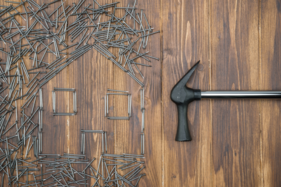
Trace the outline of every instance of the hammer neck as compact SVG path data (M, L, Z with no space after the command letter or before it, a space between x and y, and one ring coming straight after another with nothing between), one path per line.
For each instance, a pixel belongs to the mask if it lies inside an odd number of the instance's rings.
M281 98L281 91L201 91L201 98Z

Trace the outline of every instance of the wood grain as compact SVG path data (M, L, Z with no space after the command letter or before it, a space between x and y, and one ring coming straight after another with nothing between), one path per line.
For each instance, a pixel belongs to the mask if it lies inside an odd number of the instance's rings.
M276 99L272 100L248 100L244 99L230 100L216 100L204 99L191 103L188 109L189 126L193 140L189 142L175 142L177 126L177 110L175 105L170 99L170 90L196 61L200 60L200 65L188 83L189 87L205 90L281 90L280 79L280 71L281 5L280 0L189 0L160 0L150 1L138 0L136 6L144 11L154 31L160 30L162 34L150 36L147 49L152 56L161 58L160 62L152 60L150 68L144 67L140 68L145 77L145 147L146 176L140 182L139 186L155 187L186 186L197 187L238 186L280 187L281 162L280 115L280 101ZM140 86L110 61L92 49L57 75L43 87L44 110L43 117L43 153L67 153L80 154L81 129L107 130L108 153L120 154L125 153L140 154L141 113L140 106ZM130 120L109 120L104 117L104 97L108 89L128 90L132 95L132 116ZM53 116L51 93L55 87L66 88L75 88L77 93L77 103L78 113L74 116ZM86 155L89 159L96 158L92 165L96 168L101 152L101 135L87 133L86 138ZM117 117L127 113L127 97L109 96L109 112ZM57 110L71 112L73 108L71 92L57 94ZM133 6L135 0L119 0L119 7ZM51 63L56 57L49 52L43 60ZM77 4L78 0L67 0L65 5ZM115 0L102 0L101 4L116 2ZM24 58L28 69L32 67L27 58ZM92 0L86 0L83 6L94 3ZM4 0L0 0L0 5L9 5ZM139 63L150 64L143 59L139 59ZM119 11L115 14L120 17L125 12ZM38 114L32 120L38 123ZM117 54L118 50L112 49L113 54ZM134 21L127 19L131 26ZM49 9L54 9L56 5L51 5ZM28 154L33 158L33 150ZM1 54L1 60L7 57ZM69 54L74 49L67 49ZM40 4L42 0L34 0ZM69 22L75 21L73 16ZM39 106L39 98L35 106ZM17 103L22 106L24 101ZM80 166L76 169L81 169L85 166ZM137 72L138 79L142 80ZM78 37L74 42L80 41Z
M211 6L211 53L212 51L211 64L212 73L211 82L211 90L259 90L259 84L258 33L258 1L221 1L213 0ZM213 186L260 186L260 175L261 171L260 164L260 126L259 115L260 109L259 100L240 99L234 100L226 100L221 99L212 101L212 125L213 137L212 158L214 170L213 177Z
M267 1L261 0L261 59L260 63L261 69L261 87L266 90L281 90L280 77L281 64L280 57L281 52L280 43L281 32L280 29L280 12L281 10L280 5L280 1L267 0ZM281 185L281 181L279 176L281 160L280 161L281 154L280 149L281 145L280 136L280 106L280 100L263 100L261 103L261 147L262 153L261 155L262 159L261 166L262 170L261 177L261 183L265 186L276 186L276 187Z
M164 186L208 186L211 182L211 166L212 134L212 126L210 106L210 101L207 100L198 102L191 103L188 109L189 127L193 140L190 142L175 142L175 138L177 127L177 111L176 106L170 99L170 92L173 87L188 70L193 65L199 60L201 61L200 65L194 76L189 80L188 86L207 90L210 86L210 82L209 78L210 74L209 49L209 1L205 0L195 1L177 1L164 1L162 6L163 10L162 14L163 26L163 75L162 82L163 90L162 95L163 109L163 146L164 160L163 164L164 174Z
M81 129L92 130L102 130L107 131L108 152L113 153L114 151L114 142L113 136L114 134L113 121L107 121L104 115L104 96L107 89L113 86L113 64L111 63L101 55L93 49L92 49L70 65L64 70L67 74L67 78L63 87L70 88L75 88L77 95L77 115L66 117L67 122L65 130L67 142L64 148L65 152L76 154L80 154L81 146ZM102 134L86 133L86 142L85 149L86 157L90 159L96 158L92 165L95 168L97 168L99 159L102 151ZM69 102L69 112L71 112L73 107L72 102ZM93 2L88 0L84 3L84 7ZM66 3L69 5L73 3L77 3L77 1L73 0ZM103 4L112 3L112 0L103 1ZM79 36L74 42L78 42L82 36ZM70 22L74 22L74 17L70 17ZM66 51L69 53L75 49L72 48ZM91 179L91 184L95 183L95 179ZM78 166L77 168L81 170L84 166ZM68 43L70 43L70 38L68 38ZM72 93L68 96L72 98ZM93 42L91 39L89 43Z
M161 117L162 116L161 111L162 107L161 102L161 62L152 59L150 63L142 59L137 59L140 63L152 65L152 68L142 67L140 69L146 79L142 80L136 70L136 75L140 80L144 81L145 86L145 131L144 129L145 137L145 163L146 167L145 171L147 175L140 182L139 186L161 186L161 125L162 122ZM115 141L115 153L118 154L126 153L137 154L141 154L141 145L140 141L141 125L140 92L141 87L131 78L117 67L114 65L114 89L119 90L128 90L132 95L132 116L130 120L115 120L114 125L115 131L114 135ZM159 20L161 19L160 11L154 11L156 10L160 10L160 0L156 0L154 1L137 1L136 7L138 7L138 13L142 8L147 17L149 24L154 28L154 32L160 30L160 24ZM159 35L152 35L149 39L148 45L146 49L141 49L141 52L149 51L150 55L160 58L160 44ZM125 98L116 97L113 104L114 116L122 116L127 108L127 99ZM128 5L133 6L135 0L122 0L118 6L125 7ZM133 21L126 18L129 24L133 29ZM116 12L118 16L124 15L124 11ZM146 26L145 20L143 23ZM138 46L139 42L135 45Z

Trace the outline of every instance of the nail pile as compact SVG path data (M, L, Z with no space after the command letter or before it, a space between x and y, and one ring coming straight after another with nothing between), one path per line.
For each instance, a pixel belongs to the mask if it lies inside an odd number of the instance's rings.
M93 168L92 164L96 159L95 157L90 161L84 157L86 155L81 155L64 153L62 156L58 154L40 154L40 158L31 162L25 161L31 158L21 159L17 157L17 153L13 159L11 159L9 164L4 171L2 175L2 186L4 183L4 174L9 175L9 173L15 173L15 176L11 176L9 182L10 186L13 183L22 186L66 186L89 185L93 179L94 183L92 186L101 186L103 181L104 186L118 186L121 182L121 185L127 184L130 186L137 186L140 180L146 174L139 174L145 168L143 161L139 161L144 158L142 155L122 154L124 155L106 154L101 155L98 164L97 169ZM41 173L36 176L35 172ZM26 179L20 181L19 178ZM44 167L45 172L42 171Z
M43 94L42 87L66 67L93 48L102 55L111 61L144 88L143 82L136 76L145 77L138 67L142 66L149 67L151 65L135 62L139 57L151 63L150 59L159 60L158 58L148 55L149 51L140 52L141 48L146 49L150 36L159 32L154 32L142 10L138 14L135 1L133 7L117 7L118 2L104 5L100 5L97 1L93 0L93 4L85 5L85 0L80 0L77 4L67 5L61 0L56 0L40 5L32 0L19 1L21 2L5 1L12 4L8 6L0 5L0 43L5 43L5 48L0 48L0 53L6 58L6 62L0 62L5 68L0 67L0 100L0 139L1 143L0 168L2 175L2 184L29 186L48 186L52 185L69 186L84 184L91 178L97 179L95 185L100 186L98 179L101 175L90 166L91 162L88 162L84 155L65 154L61 156L48 154L42 154L43 110ZM120 186L119 181L133 187L132 181L140 179L144 175L136 176L144 167L139 166L144 163L137 160L144 155L112 155L102 154L102 166L113 166L112 172L107 172L107 178L102 174L106 186ZM142 126L142 154L144 154L144 136L143 132L144 126L144 92L141 96ZM136 166L132 172L124 176L117 172L118 169L130 168ZM82 172L72 169L73 164L89 164ZM55 96L53 92L53 108L54 114L73 115L65 113L56 113ZM74 115L77 111L76 94L74 90ZM131 115L131 101L128 93L128 114ZM28 156L32 148L36 159L32 161ZM37 165L41 165L41 176L33 174L38 170ZM122 17L115 16L118 9L125 13ZM85 172L89 167L93 175L88 176ZM46 167L51 172L43 173L42 166ZM24 101L22 106L18 107L19 99ZM107 133L103 131L102 135L105 142ZM33 120L38 113L38 124ZM39 105L36 109L37 98L39 93ZM47 57L51 59L56 59L51 62L46 62ZM25 175L27 176L26 183L22 182ZM76 179L74 175L79 175L82 179ZM18 120L18 111L20 111L20 120ZM34 175L31 182L29 175ZM86 129L81 133L85 136ZM53 6L58 7L52 11ZM106 163L111 161L115 164ZM103 157L114 157L111 159ZM123 166L118 168L117 164ZM75 42L69 45L68 42ZM15 118L14 123L11 117ZM55 159L50 162L50 158ZM115 50L118 54L114 55Z
M138 186L138 184L141 178L147 174L143 173L139 173L145 168L144 161L140 161L140 159L144 159L143 155L124 154L122 155L108 154L104 154L102 158L101 158L104 163L104 165L102 165L102 177L104 181L105 186L122 186L127 185L133 187ZM112 170L109 173L108 166L113 166ZM105 169L103 169L104 166L105 166ZM123 175L120 173L124 173Z

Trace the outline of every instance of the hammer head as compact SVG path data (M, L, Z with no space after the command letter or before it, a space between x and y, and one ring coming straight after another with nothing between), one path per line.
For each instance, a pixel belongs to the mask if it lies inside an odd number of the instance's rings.
M172 101L177 105L178 111L178 126L176 138L176 141L191 141L191 136L188 128L187 109L189 103L195 100L200 100L201 98L201 92L200 90L196 90L186 87L186 84L194 72L200 61L198 61L183 77L173 88L170 96Z

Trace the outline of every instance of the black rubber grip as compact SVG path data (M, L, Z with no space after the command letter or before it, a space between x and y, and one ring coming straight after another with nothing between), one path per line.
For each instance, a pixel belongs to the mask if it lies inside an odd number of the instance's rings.
M190 132L188 127L189 125L188 116L187 111L189 103L190 103L195 100L200 100L201 98L201 91L199 90L189 90L185 92L187 100L182 104L177 104L178 114L178 127L176 137L176 141L190 141L192 140Z
M178 127L176 137L176 141L190 141L192 140L188 126L187 110L188 104L180 104L182 105L177 105L178 111Z

